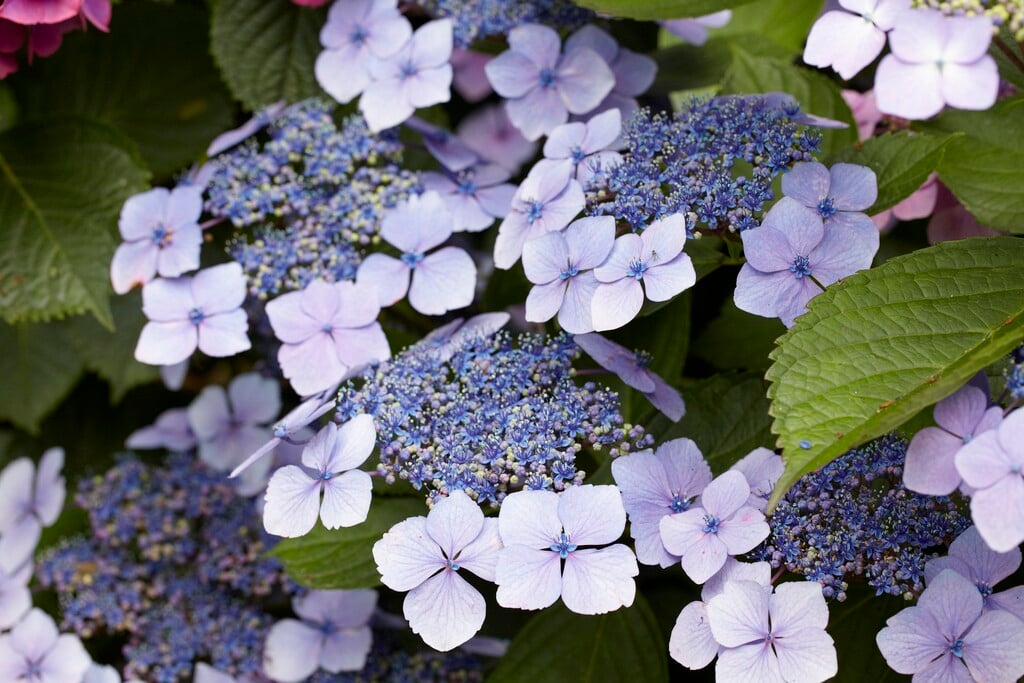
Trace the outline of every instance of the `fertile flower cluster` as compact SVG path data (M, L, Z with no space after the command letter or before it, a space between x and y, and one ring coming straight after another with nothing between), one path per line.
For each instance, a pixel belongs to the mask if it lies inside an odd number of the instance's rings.
M1015 351L1012 357L1013 362L1006 372L1006 389L1008 393L1015 402L1024 401L1024 346Z
M460 47L469 47L475 40L489 36L506 34L512 29L520 25L532 23L558 28L572 29L582 25L594 17L593 12L582 8L567 0L528 0L524 2L509 2L502 0L417 0L417 4L438 18L449 18L453 20L453 31L455 44Z
M187 456L172 456L165 467L151 466L127 457L104 475L82 482L75 502L89 514L90 536L73 540L49 552L39 561L39 582L59 593L65 627L87 639L102 632L127 638L123 649L126 675L169 682L189 680L196 659L209 660L216 668L236 674L257 674L262 668L260 656L262 637L273 620L255 605L258 598L289 588L277 562L265 556L267 548L256 512L223 478Z
M862 575L879 594L903 595L910 598L923 589L925 563L935 555L933 548L947 545L971 524L955 498L917 495L906 489L901 482L908 444L899 436L889 435L844 455L817 471L805 475L789 491L777 507L770 520L771 534L763 547L755 552L760 558L821 583L826 597L844 600L849 580Z
M774 99L762 96L739 96L697 100L673 117L642 110L627 123L624 134L626 149L622 163L607 171L607 187L592 187L588 197L589 213L611 215L640 230L655 220L678 212L691 216L687 226L691 235L702 229L740 231L757 226L764 204L774 198L771 186L774 177L796 162L810 160L821 139L815 130L801 127L799 107L787 105L780 108ZM746 175L737 175L737 167L742 161L753 167Z
M912 0L914 7L923 8L930 8L951 16L973 16L984 15L992 22L994 29L997 33L1000 27L1006 26L1016 41L1024 43L1024 2L1020 0Z
M337 418L342 423L363 412L373 416L382 458L378 470L390 482L407 479L416 489L426 489L432 502L451 491L464 490L480 502L498 505L509 492L519 489L561 490L567 485L581 483L586 473L577 468L576 457L584 448L609 450L610 456L652 443L641 427L623 423L618 394L590 382L578 387L573 381L572 363L579 351L570 338L521 335L514 341L508 333L468 334L453 341L441 337L415 345L340 387Z
M364 250L376 237L383 212L419 190L418 176L399 167L401 148L394 133L372 135L361 116L349 116L338 128L332 119L332 106L320 100L307 100L287 109L266 128L270 139L261 144L252 138L213 159L206 208L212 216L228 218L237 227L256 226L253 238L241 235L229 246L229 253L245 269L251 293L263 298L303 287L316 278L331 282L354 278Z

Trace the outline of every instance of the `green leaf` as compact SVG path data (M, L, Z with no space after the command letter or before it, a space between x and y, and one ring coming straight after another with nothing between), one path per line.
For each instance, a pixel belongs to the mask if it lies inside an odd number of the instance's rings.
M321 49L318 38L319 31L325 20L327 7L316 10L302 7L287 0L219 0L213 11L211 37L213 54L231 91L251 110L281 100L296 101L321 93L314 76L314 62Z
M413 516L425 515L427 511L421 498L374 498L367 520L357 526L329 531L319 524L308 534L300 538L283 540L270 553L282 561L290 577L301 585L318 590L372 588L381 583L372 554L372 547L394 524Z
M694 440L715 472L724 471L756 447L772 447L771 423L766 382L756 375L730 374L719 374L683 387L682 393L687 405L687 412L682 419L662 432L659 441L685 437ZM659 418L651 427L651 431L658 433L660 424L668 421Z
M0 315L7 321L40 320L91 311L104 326L114 329L108 299L111 292L108 271L114 248L114 233L120 208L126 197L146 189L147 172L140 168L123 138L104 125L78 120L42 126L18 127L0 136L0 269Z
M166 177L201 156L211 139L232 124L232 102L209 56L206 14L197 8L180 5L160 5L140 3L121 6L113 15L110 35L89 31L68 36L60 51L17 81L24 120L76 115L109 123L133 139L152 171Z
M907 680L890 668L883 658L874 637L885 625L887 619L908 605L902 597L887 595L875 595L875 591L865 586L852 586L847 591L848 599L842 603L831 603L828 630L835 643L838 657L838 675L832 680L841 683L861 683L866 680L875 683L893 683Z
M1019 88L1024 89L1024 49L1013 36L1013 33L1008 25L1004 24L999 34L993 38L989 53L996 61L1001 78Z
M508 651L488 678L486 683L518 683L522 681L572 681L576 683L602 683L608 681L641 681L645 683L668 682L667 650L655 619L642 595L637 594L633 605L603 615L589 616L570 612L560 603L544 610L531 619L510 644Z
M671 44L658 50L651 55L658 64L658 73L649 93L666 94L715 86L722 82L733 60L732 44L740 42L748 53L783 59L787 57L786 51L770 40L754 32L741 35L710 38L704 45L699 46L686 43ZM672 35L663 29L662 35Z
M944 243L890 260L877 268L857 273L830 287L811 302L810 309L781 340L768 375L775 431L787 468L773 494L773 505L801 474L819 468L854 447L894 429L923 408L954 392L978 371L1008 353L1024 340L1024 241L1014 238L983 238Z
M730 298L724 305L719 315L704 327L694 343L692 351L693 355L721 370L748 370L765 371L770 365L769 353L775 348L775 341L786 331L779 319L759 317L739 310Z
M795 66L788 61L756 56L751 54L738 45L733 45L734 59L723 85L723 94L748 94L778 92L788 93L799 102L804 112L840 121L849 124L846 129L823 130L821 150L824 156L856 142L856 130L850 109L841 96L839 88L834 81L816 72Z
M873 215L895 205L915 192L940 165L947 145L963 134L935 135L910 131L901 131L871 138L865 142L842 150L830 159L830 163L845 162L867 166L876 172L878 187L878 199L866 212Z
M0 395L0 417L33 434L37 433L40 422L70 391L83 371L82 361L73 350L65 329L61 325L34 323L19 323L14 325L0 324L0 374L4 379L4 388Z
M759 0L733 9L730 21L723 27L709 30L712 39L719 37L731 37L749 53L747 36L752 35L769 40L794 54L801 53L811 27L821 12L824 0Z
M159 376L158 367L141 364L134 359L134 350L143 326L147 321L142 311L141 290L137 289L124 296L114 296L111 301L115 331L111 332L100 325L94 318L87 316L78 316L64 322L72 344L82 359L86 369L96 373L110 384L112 401L118 402L130 388L156 380Z
M616 17L622 17L641 20L671 19L689 17L698 17L752 2L755 0L574 0L576 4L598 12Z

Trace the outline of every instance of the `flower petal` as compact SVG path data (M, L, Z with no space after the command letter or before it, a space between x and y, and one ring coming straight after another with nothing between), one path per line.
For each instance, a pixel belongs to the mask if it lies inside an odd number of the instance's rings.
M285 619L275 623L268 632L265 640L263 660L264 673L275 680L287 683L303 681L316 672L319 667L324 638L320 632L300 621L292 619Z
M546 549L542 550L520 545L510 545L503 535L505 546L499 551L495 568L496 598L499 605L509 608L533 610L546 608L555 602L561 593L562 585L559 554Z
M573 543L579 545L602 545L614 542L620 537L625 528L626 514L618 487L610 485L581 485L568 488L559 495L557 513L565 532Z
M636 591L634 578L639 572L635 556L629 548L619 543L602 549L581 549L570 553L566 559L562 583L562 599L568 609L579 614L601 614L632 605Z
M409 592L403 604L403 610L413 632L418 633L427 645L442 652L448 651L466 642L478 632L485 620L486 604L483 596L455 571L446 569Z
M263 514L264 527L267 532L279 536L292 538L303 536L314 528L320 511L321 483L311 477L299 467L291 465L278 469L273 475L268 483Z
M427 532L426 517L412 517L396 524L374 545L372 552L383 584L395 591L408 591L422 584L440 569L446 566L445 559L439 547Z

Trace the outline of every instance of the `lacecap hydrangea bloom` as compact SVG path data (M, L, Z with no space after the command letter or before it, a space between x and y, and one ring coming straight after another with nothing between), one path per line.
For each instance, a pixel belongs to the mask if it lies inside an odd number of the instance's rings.
M31 557L39 541L43 529L55 524L63 509L66 493L65 480L61 472L64 465L64 451L60 448L52 448L44 452L37 467L29 458L20 458L7 465L0 474L0 571L12 573L21 568Z

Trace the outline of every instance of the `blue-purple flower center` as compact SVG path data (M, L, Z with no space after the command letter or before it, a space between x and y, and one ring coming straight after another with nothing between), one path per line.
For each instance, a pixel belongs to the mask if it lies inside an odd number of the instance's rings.
M539 82L542 88L550 88L554 86L556 82L556 75L554 69L546 68L540 71L539 76Z
M477 185L470 177L462 176L458 186L458 192L464 195L474 195L477 190Z
M977 582L976 585L983 598L986 598L993 593L993 589L988 585L982 582Z
M720 523L720 520L715 516L707 513L704 517L704 523L703 532L706 533L717 534Z
M637 280L642 280L644 272L648 269L647 263L639 259L635 259L630 261L626 276L635 278Z
M806 276L810 275L812 271L810 262L807 256L798 255L793 258L792 264L789 268L789 271L794 274L797 279L801 279Z
M554 552L558 552L561 559L566 559L568 555L577 549L577 545L570 542L568 535L563 530L555 541L550 547L550 550Z
M151 237L153 243L160 247L168 246L171 242L171 231L166 228L163 224L159 224L153 229Z
M400 75L403 80L417 75L418 71L418 67L410 60L406 60L400 67Z
M653 356L649 352L642 350L636 350L634 353L634 363L639 368L647 368L653 360Z
M1023 473L1022 472L1022 465L1019 463L1016 463L1012 464L1010 469L1012 473L1019 474Z
M950 645L949 650L955 657L959 658L963 658L964 653L963 651L964 645L964 641L961 639L959 639Z
M321 329L324 333L331 334L334 330L332 323L327 322L322 324Z
M453 571L457 571L461 568L459 564L453 560L446 560L447 567Z
M325 621L318 624L318 629L323 635L328 636L333 635L337 631L337 627L330 621Z
M356 25L352 30L349 36L350 42L355 45L360 46L364 45L369 35L368 29L360 25Z
M570 151L570 157L574 165L578 165L586 158L586 154L581 147L577 145L573 147Z
M43 673L42 670L42 661L29 661L26 669L23 675L26 679L41 678Z
M422 253L406 252L401 255L402 262L406 264L411 269L415 269L418 264L423 260L424 256Z
M820 200L817 206L817 210L823 219L828 219L838 211L835 207L834 201L829 195Z
M559 280L565 281L577 276L579 274L579 270L570 260L566 265L564 269L559 273Z
M538 200L530 202L526 217L528 223L531 224L542 217L544 204Z
M335 476L332 472L328 471L327 471L320 473L320 479L324 481L327 481L331 479Z
M690 504L686 498L682 497L680 491L673 494L673 498L669 507L673 513L677 513L682 512L688 509Z
M201 309L197 308L192 308L188 314L188 320L194 325L198 326L204 321L205 315Z

